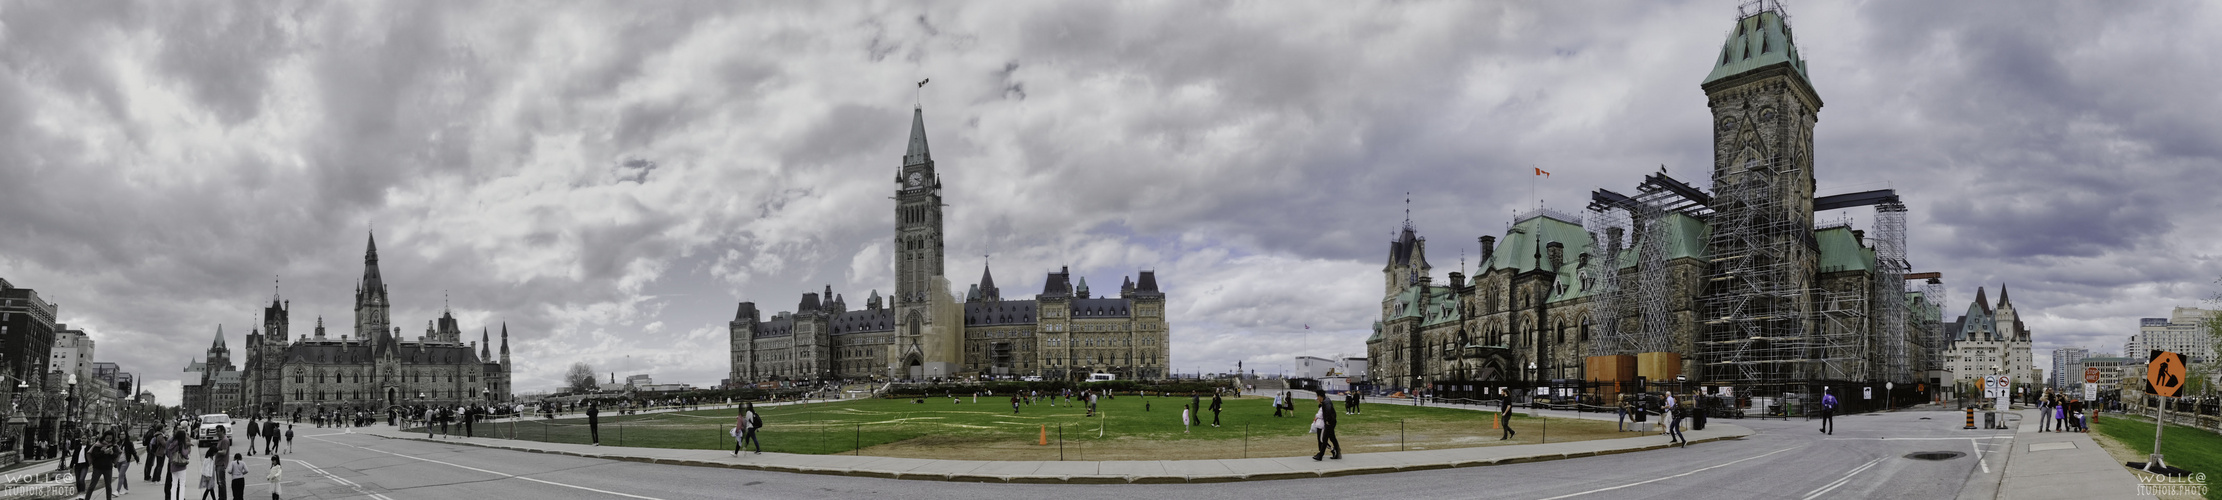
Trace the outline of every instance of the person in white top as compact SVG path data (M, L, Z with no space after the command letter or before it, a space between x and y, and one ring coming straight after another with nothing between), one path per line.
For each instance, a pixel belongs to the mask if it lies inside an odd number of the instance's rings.
M1184 429L1184 434L1190 432L1191 420L1190 415L1192 410L1188 405L1184 404L1181 416Z

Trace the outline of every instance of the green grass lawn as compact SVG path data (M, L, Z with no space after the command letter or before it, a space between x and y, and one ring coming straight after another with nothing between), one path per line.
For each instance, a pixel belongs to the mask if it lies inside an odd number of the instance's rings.
M1124 396L1101 401L1102 417L1088 417L1082 406L1061 400L1024 405L1013 415L1008 397L965 399L961 405L943 397L919 405L909 400L874 399L759 408L766 424L760 435L766 452L841 454L993 460L1052 460L1181 459L1308 455L1317 449L1308 429L1314 406L1300 399L1301 414L1275 418L1266 398L1227 398L1218 428L1211 427L1212 414L1202 411L1204 425L1184 429L1178 416L1188 398ZM1611 422L1515 417L1516 440L1498 441L1499 431L1492 427L1493 412L1369 403L1360 415L1339 415L1338 437L1346 453L1447 448L1636 436L1613 431ZM603 445L692 449L732 449L733 409L601 417L601 438ZM585 443L589 438L582 418L567 418L481 425L479 435L554 442ZM1040 444L1046 430L1048 445Z
M2162 435L2162 447L2163 461L2168 465L2206 474L2210 478L2222 478L2222 436L2210 431L2170 424ZM2103 415L2093 420L2095 430L2134 449L2140 455L2152 454L2154 422L2150 417L2121 417ZM2209 484L2204 498L2222 500L2222 485Z

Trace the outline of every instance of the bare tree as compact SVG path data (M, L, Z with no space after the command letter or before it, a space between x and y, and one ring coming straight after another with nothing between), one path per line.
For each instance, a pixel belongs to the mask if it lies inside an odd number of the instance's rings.
M598 387L596 383L595 372L589 365L583 362L575 362L569 368L565 376L565 390L573 394L592 392Z

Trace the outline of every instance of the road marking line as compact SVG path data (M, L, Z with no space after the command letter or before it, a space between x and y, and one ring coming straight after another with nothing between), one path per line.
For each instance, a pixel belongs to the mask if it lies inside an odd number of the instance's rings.
M411 456L355 445L318 438L318 440L398 457L450 466L456 468L474 471L506 478L512 478L610 495L645 500L664 500L657 498L630 494L550 481L529 477L472 467L443 461Z
M1542 499L1543 500L1556 500L1620 489L1686 476L1743 462L1766 457L1799 448L1800 447L1792 447L1708 467L1693 470L1685 473L1617 486L1603 488L1564 495Z
M1822 487L1812 491L1804 497L1804 500L1812 500L1824 494L1848 483L1849 479L1881 462L1885 458L1877 458L1858 467L1852 470L1845 476L1837 480Z
M349 487L362 494L378 500L392 500L394 499L381 494L370 492L358 484L330 473L321 468L302 460L295 460L294 462L302 465L311 471L322 475L335 482ZM277 487L273 485L274 490Z
M1887 441L1896 440L1938 440L1983 439L2012 439L2014 436L1989 436L1985 437L1959 437L1937 438L1892 438L1888 437L1884 438L1825 438L1825 440L1864 441L1883 440Z
M1987 465L1987 459L1984 457L1982 448L1976 440L1970 438L1971 445L1974 449L1982 470L1986 474L1990 473L1990 470Z

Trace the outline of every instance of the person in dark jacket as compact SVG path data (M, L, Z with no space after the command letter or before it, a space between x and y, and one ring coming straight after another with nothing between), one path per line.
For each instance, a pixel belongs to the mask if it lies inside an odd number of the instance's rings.
M84 499L91 500L93 491L105 488L106 497L113 500L115 492L110 485L117 455L108 435L103 435L95 442L86 446L86 455L88 460L90 481L83 489Z
M1499 440L1510 440L1516 433L1511 426L1511 419L1513 414L1511 409L1512 399L1509 394L1505 389L1500 389L1500 409L1498 417L1500 426L1502 430L1502 436Z
M265 441L265 453L270 454L274 454L279 451L279 447L280 426L276 419L264 420L262 434Z
M1221 427L1220 415L1222 408L1223 401L1219 395L1215 394L1214 398L1209 407L1215 417L1212 423L1212 427Z
M165 453L168 439L162 434L162 427L158 425L149 428L144 441L145 447L148 451L142 473L144 482L152 483L160 480L160 475L156 470L161 469L166 459Z
M261 435L261 426L257 417L250 417L249 422L245 425L247 437L249 441L247 449L246 455L254 455L257 447L257 442Z
M1191 396L1192 401L1189 407L1193 410L1199 410L1204 407L1201 402L1200 397L1196 392L1192 391ZM1200 415L1200 411L1191 411L1191 425L1201 425Z
M131 440L126 433L118 432L116 442L117 459L115 463L114 490L128 493L128 474L130 465L140 459Z
M598 414L599 416L598 406L594 403L588 403L586 412L590 433L591 444L594 446L599 446L598 429L599 421Z
M1332 449L1332 455L1326 458L1341 459L1341 452L1338 440L1335 433L1337 426L1337 417L1330 400L1324 393L1320 393L1318 400L1318 414L1323 423L1317 437L1318 450L1312 458L1317 462Z

